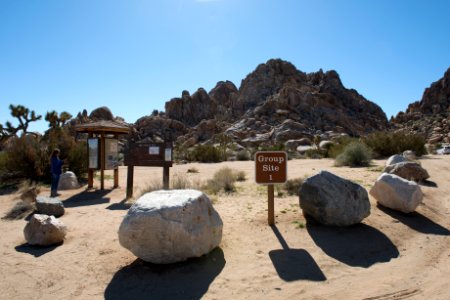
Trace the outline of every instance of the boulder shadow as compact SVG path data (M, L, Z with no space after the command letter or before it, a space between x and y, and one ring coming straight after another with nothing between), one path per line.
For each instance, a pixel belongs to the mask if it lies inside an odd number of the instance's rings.
M110 202L110 198L104 196L107 194L111 192L111 190L95 190L93 191L85 191L75 195L67 199L62 201L65 208L84 206L95 205L101 204L108 203Z
M199 258L193 258L181 263L163 265L153 264L137 259L129 265L123 268L116 273L107 287L104 294L105 299L131 299L135 300L144 299L200 299L207 291L210 285L221 272L226 263L222 249L217 248L208 254Z
M378 204L376 207L388 215L406 225L412 229L425 234L430 234L448 236L450 235L450 230L436 223L418 212L412 212L408 214L391 209Z
M63 244L62 241L61 243L49 246L36 246L26 243L16 246L15 248L16 252L27 253L34 256L35 257L39 257L52 251L58 247L59 246Z
M326 277L311 255L305 249L290 249L277 227L274 225L271 227L283 248L283 249L272 250L269 252L269 256L276 270L279 277L283 280L288 282L300 280L321 281L325 281Z
M419 184L424 186L436 188L438 187L437 183L434 182L429 180L423 180L423 181L419 183Z
M329 227L316 224L313 222L308 221L306 227L308 232L316 245L322 249L327 255L341 262L353 267L360 267L367 268L377 263L389 262L390 260L399 256L399 252L397 248L387 236L378 230L362 223L347 227Z
M108 206L107 209L112 210L128 210L131 206L131 204L127 203L127 199L123 199L123 200L117 203L114 203Z

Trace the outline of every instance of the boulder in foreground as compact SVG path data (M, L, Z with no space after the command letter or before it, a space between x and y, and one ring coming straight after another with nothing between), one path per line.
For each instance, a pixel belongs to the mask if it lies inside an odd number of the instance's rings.
M223 223L219 215L213 207L208 197L202 192L195 190L162 190L144 194L132 206L123 220L119 229L119 241L121 245L129 250L135 255L145 261L158 264L165 264L183 261L191 257L199 257L208 253L221 243Z
M422 201L423 195L419 185L413 181L409 181L396 175L392 174L383 173L377 180L369 193L376 199L378 203L386 207L406 213L413 212Z
M66 226L58 219L57 220L54 216L50 216L41 214L34 214L30 220L27 224L24 229L24 235L26 240L30 245L47 246L62 243L66 234L67 230Z
M370 204L367 192L363 187L357 184L326 171L322 171L319 173L306 179L299 190L300 200L300 205L304 214L310 216L322 224L332 226L349 226L360 222L366 217L370 215Z

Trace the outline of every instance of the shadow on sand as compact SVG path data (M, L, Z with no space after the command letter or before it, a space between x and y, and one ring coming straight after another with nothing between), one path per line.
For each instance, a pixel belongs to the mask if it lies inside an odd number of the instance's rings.
M388 262L392 259L399 257L399 252L397 248L387 236L378 230L370 226L363 224L359 224L347 227L329 227L320 225L308 219L307 226L307 230L314 242L318 246L328 255L341 262L353 267L362 267L367 268L377 263Z
M67 199L62 201L64 205L64 207L68 208L73 207L93 205L108 203L110 202L110 198L105 197L105 195L111 192L111 190L96 190L90 191L86 190Z
M406 225L412 229L425 234L430 234L448 236L450 235L450 230L436 223L418 212L413 212L408 214L393 210L380 205L376 205L379 209L388 215Z
M131 204L127 203L127 199L123 199L123 200L117 203L114 203L108 206L107 209L112 210L128 210L131 206Z
M23 253L27 253L36 257L39 257L52 251L62 244L62 243L50 246L34 246L27 243L25 243L15 247L15 251Z
M322 281L327 279L311 255L305 249L290 249L283 237L276 226L272 225L271 227L279 241L283 249L273 250L269 252L269 256L280 278L287 282L299 280Z
M138 259L131 264L123 268L117 272L105 290L105 299L131 299L135 300L144 299L200 299L207 291L209 286L224 267L226 262L224 258L224 253L220 248L216 248L211 252L203 257L190 259L185 262L165 265L160 265L148 263Z

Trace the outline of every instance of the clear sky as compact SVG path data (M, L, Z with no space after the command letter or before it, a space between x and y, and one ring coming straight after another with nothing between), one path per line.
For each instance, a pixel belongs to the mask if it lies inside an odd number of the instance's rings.
M219 80L231 80L239 87L242 79L259 65L271 58L279 58L292 62L300 71L337 70L345 86L356 90L365 97L381 106L388 118L405 109L409 103L420 99L425 88L441 77L450 65L450 1L426 0L421 1L407 0L328 0L154 0L0 0L0 122L15 121L10 115L9 104L22 104L44 116L47 111L66 111L74 115L86 108L89 113L99 106L108 106L115 115L124 117L127 122L133 122L157 109L163 111L165 102L181 95L182 90L193 92L203 86L208 92ZM49 127L44 120L30 128L42 132Z

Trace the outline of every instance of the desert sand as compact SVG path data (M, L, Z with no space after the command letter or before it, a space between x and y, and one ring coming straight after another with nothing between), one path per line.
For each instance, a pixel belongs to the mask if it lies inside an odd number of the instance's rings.
M424 156L419 162L429 171L431 183L422 187L424 200L415 213L407 215L379 207L371 196L371 215L359 225L345 228L328 228L305 221L296 196L275 197L276 227L267 226L267 200L266 187L254 184L254 162L227 162L215 164L194 164L176 165L171 169L171 174L182 174L196 181L210 179L215 171L225 166L247 172L247 181L238 184L238 193L214 197L214 206L221 216L224 223L222 244L207 256L172 265L154 265L144 262L119 245L117 231L128 208L123 204L126 192L126 167L120 167L119 189L112 189L112 180L106 181L105 190L86 191L86 187L60 192L67 212L61 219L69 229L63 245L47 248L38 248L27 245L22 233L27 220L1 221L0 299L232 299L450 299L450 156ZM369 190L379 175L385 160L376 160L371 168L334 167L331 159L315 160L292 160L288 162L288 179L313 175L324 169L360 184ZM134 190L136 196L151 179L162 178L162 168L136 167ZM18 200L19 194L1 194L0 199L0 213L3 217ZM199 173L186 173L189 168L197 168ZM49 191L45 188L40 192L47 195Z

